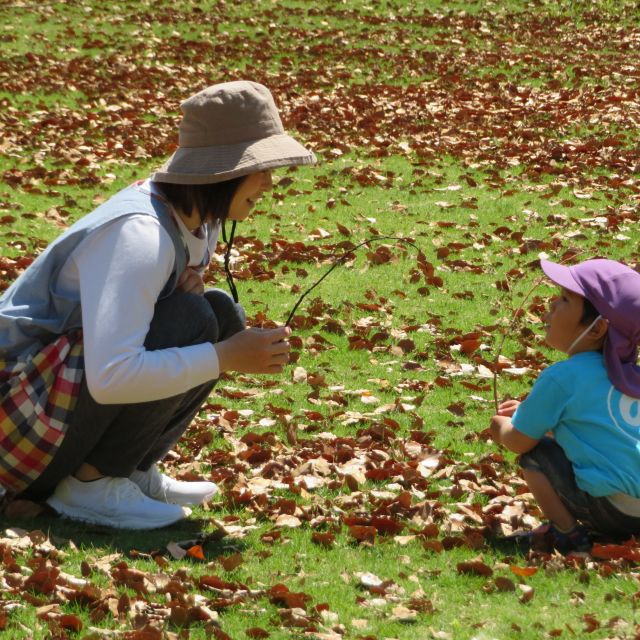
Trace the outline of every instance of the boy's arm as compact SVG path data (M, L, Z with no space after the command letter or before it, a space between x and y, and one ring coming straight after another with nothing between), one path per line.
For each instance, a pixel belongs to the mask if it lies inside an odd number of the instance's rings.
M491 420L490 427L491 434L494 441L502 445L511 451L518 454L525 453L533 448L539 441L520 432L512 425L510 417L499 415L494 415Z

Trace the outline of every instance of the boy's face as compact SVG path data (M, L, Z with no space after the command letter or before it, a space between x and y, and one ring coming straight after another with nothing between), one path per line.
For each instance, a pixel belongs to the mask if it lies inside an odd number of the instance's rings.
M552 300L549 310L544 319L546 332L545 341L551 347L563 352L567 353L573 342L586 328L580 321L582 317L584 308L584 298L578 294L562 288L559 295ZM581 351L581 345L579 342L571 352L575 353Z

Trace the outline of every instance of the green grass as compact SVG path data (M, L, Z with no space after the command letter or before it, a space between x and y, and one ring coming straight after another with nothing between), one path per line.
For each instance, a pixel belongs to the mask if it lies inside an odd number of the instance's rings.
M11 554L26 575L39 557L101 590L93 605L30 589L32 605L9 610L21 588L1 585L0 632L3 638L58 637L35 609L59 601L60 612L77 614L85 627L68 637L91 638L90 626L131 632L137 622L125 612L119 620L108 608L109 598L136 600L135 590L114 581L113 568L100 570L99 559L115 554L158 586L174 578L173 600L192 605L198 595L219 611L220 629L236 640L258 626L275 638L305 638L305 627L290 627L269 591L278 583L307 596L307 632L321 638L442 638L463 639L567 637L635 638L638 626L638 566L631 561L565 561L532 556L486 532L500 500L534 518L541 516L523 490L512 455L498 450L483 434L494 408L494 381L487 371L499 353L525 371L496 378L498 397L525 395L541 367L559 357L542 344L540 318L552 288L542 284L532 292L540 253L556 258L606 256L638 265L637 101L632 92L639 64L635 2L495 2L328 2L191 3L178 2L58 2L45 5L0 3L1 39L0 277L6 284L16 273L8 260L36 254L68 224L129 183L148 174L172 151L179 101L210 83L248 76L273 89L288 128L317 152L317 167L278 172L279 182L251 219L238 226L233 268L241 300L252 322L284 322L301 295L352 245L377 236L405 237L420 249L390 239L360 249L306 297L294 316L294 361L279 378L225 374L168 466L173 473L200 471L221 483L223 496L182 522L158 532L119 532L42 516L32 520L4 519L2 528L41 529L55 550L0 539L0 579L8 579ZM391 513L410 541L377 534L374 544L355 542L344 519ZM252 592L231 606L221 605L222 593L199 586L199 577L214 575ZM166 544L204 537L205 561L172 559ZM299 487L303 464L323 457L332 465L318 488ZM439 554L425 548L420 533L430 522L450 548ZM520 603L521 591L496 591L497 576L532 586L534 598ZM456 566L481 555L493 577L462 574ZM370 572L387 582L383 594L370 594L356 574ZM302 526L273 533L277 516L295 509ZM242 457L250 436L271 456L267 463ZM440 456L438 469L429 477L411 475L425 456ZM355 481L342 469L350 455L371 477ZM212 638L212 629L192 620L184 637ZM392 609L401 605L418 610L414 622L397 622ZM158 587L143 596L159 610L170 598ZM224 273L216 260L208 282L224 288ZM330 549L311 542L317 532L336 535ZM243 562L229 572L219 562L236 552ZM275 484L259 495L265 463ZM509 566L538 568L534 576L517 577ZM427 261L438 280L427 281L420 268ZM459 349L464 340L478 343L468 354ZM248 485L255 493L244 502L240 490ZM178 634L177 615L164 628ZM226 523L228 536L215 534Z

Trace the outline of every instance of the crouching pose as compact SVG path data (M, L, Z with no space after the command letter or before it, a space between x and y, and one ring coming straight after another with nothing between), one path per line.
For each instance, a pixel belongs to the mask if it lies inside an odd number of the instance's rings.
M190 514L186 505L202 503L218 490L212 481L182 482L161 474L156 465L181 437L223 371L278 374L289 360L288 328L246 329L243 308L222 290L205 290L202 278L224 221L245 219L261 195L272 187L271 169L314 163L314 155L285 133L271 93L259 83L240 81L211 86L183 102L178 150L150 179L129 186L79 221L52 243L0 298L0 485L8 495L43 501L68 518L115 527L145 529L165 526Z
M490 426L494 441L519 454L525 480L548 521L531 534L531 542L541 548L554 548L561 552L588 551L592 532L624 539L640 534L640 370L636 363L640 338L640 273L614 260L594 259L569 267L542 260L541 266L547 276L562 288L545 318L546 344L570 356L544 370L523 403L512 400L502 403Z

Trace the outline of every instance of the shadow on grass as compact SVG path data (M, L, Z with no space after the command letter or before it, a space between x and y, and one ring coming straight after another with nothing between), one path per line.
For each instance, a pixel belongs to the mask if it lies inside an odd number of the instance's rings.
M487 548L491 550L497 555L503 555L505 559L524 556L528 555L530 548L529 542L525 539L518 540L514 538L499 537L488 537L485 541Z
M73 553L81 552L107 554L120 553L133 559L147 556L151 558L156 555L171 557L166 545L177 543L184 549L199 543L202 547L205 561L210 562L221 556L246 550L246 542L231 538L214 529L210 520L195 515L160 529L144 530L117 529L75 521L48 514L30 518L1 518L0 525L3 530L10 529L31 532L41 530L56 548Z

